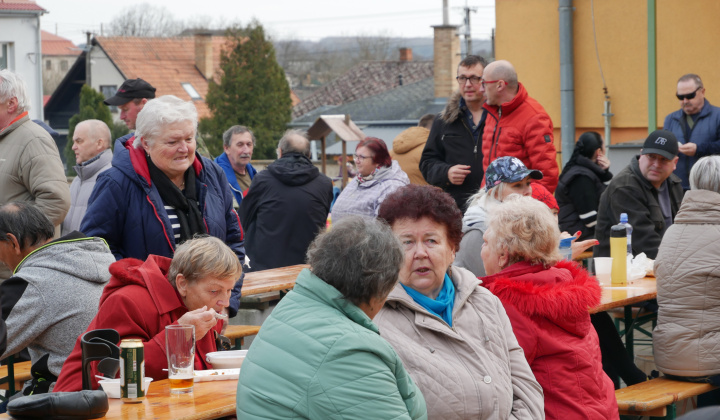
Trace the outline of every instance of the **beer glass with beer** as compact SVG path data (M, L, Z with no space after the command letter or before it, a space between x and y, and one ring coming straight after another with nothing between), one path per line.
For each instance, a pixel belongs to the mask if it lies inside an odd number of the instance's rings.
M168 361L168 375L171 393L178 394L192 392L193 386L195 350L195 330L193 325L168 325L165 330L166 336L166 350Z

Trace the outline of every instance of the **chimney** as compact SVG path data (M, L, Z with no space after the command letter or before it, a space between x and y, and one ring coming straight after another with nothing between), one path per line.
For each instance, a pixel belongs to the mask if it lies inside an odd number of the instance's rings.
M401 62L407 62L412 61L412 49L410 48L405 48L405 47L399 49L399 54L400 58L399 58Z
M460 59L460 40L457 34L458 26L452 25L442 25L438 26L433 26L434 30L434 93L436 98L448 98L456 88L457 84L455 79Z
M212 35L209 33L195 33L193 37L194 38L195 54L195 65L205 79L209 80L213 78L214 73Z

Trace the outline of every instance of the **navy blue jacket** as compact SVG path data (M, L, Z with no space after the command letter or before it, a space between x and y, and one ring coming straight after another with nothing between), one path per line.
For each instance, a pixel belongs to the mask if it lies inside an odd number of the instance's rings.
M223 153L214 160L223 170L228 181L232 192L235 198L238 208L241 203L243 198L243 193L237 179L233 168L226 153ZM257 172L255 168L249 163L246 166L247 173L252 181Z
M668 115L665 120L663 129L670 131L676 136L680 144L684 144L690 142L697 144L697 150L695 156L687 156L681 153L674 173L682 180L683 189L687 190L690 189L689 180L689 174L692 167L699 158L709 155L720 154L720 108L711 105L706 99L703 107L699 114L692 130L690 130L685 120L685 113L681 110L676 111Z
M151 182L144 150L133 148L130 141L124 142L116 141L112 167L98 176L96 185L89 199L88 208L81 225L81 231L87 235L101 237L106 240L116 259L133 258L144 260L151 254L173 258L176 246L173 230L158 190ZM196 173L196 185L199 203L208 234L223 240L237 255L240 261L244 262L245 252L242 232L228 183L222 170L210 160L197 154L193 166ZM234 316L238 308L242 277L236 284L230 300L230 315Z

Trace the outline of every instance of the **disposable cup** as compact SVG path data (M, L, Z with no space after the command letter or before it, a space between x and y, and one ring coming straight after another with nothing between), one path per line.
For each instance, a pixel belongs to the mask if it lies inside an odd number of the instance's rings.
M594 260L595 273L596 277L601 285L606 286L611 286L611 278L612 264L613 258L609 257L595 257Z

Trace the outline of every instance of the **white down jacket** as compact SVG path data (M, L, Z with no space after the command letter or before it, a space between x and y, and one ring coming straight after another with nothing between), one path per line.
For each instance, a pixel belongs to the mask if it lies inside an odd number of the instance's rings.
M480 282L472 273L460 267L451 266L451 276L456 292L451 328L440 318L431 314L412 299L398 283L391 292L384 307L373 320L379 327L380 335L390 343L399 355L405 367L425 397L429 419L453 420L458 419L545 419L543 393L528 364L523 351L516 339L509 320L499 299L486 289L479 286Z
M718 250L720 243L720 194L706 190L691 190L686 193L673 225L664 234L655 263L658 292L657 298L659 306L658 323L653 333L655 363L660 371L667 374L692 377L720 374L720 285L720 254Z

